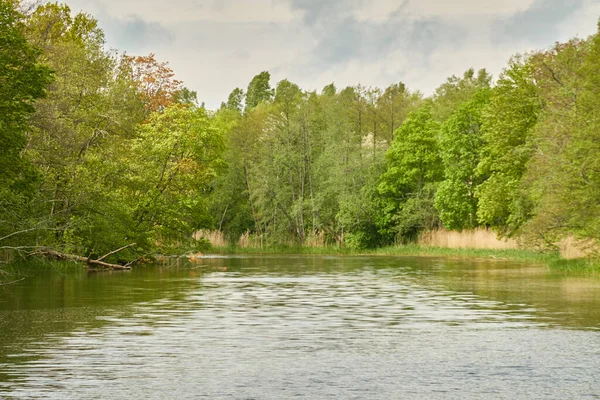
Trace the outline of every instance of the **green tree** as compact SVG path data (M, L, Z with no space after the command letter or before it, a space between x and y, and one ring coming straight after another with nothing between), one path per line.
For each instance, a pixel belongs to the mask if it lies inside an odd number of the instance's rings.
M246 110L248 111L254 108L263 102L268 102L273 98L274 92L270 85L270 72L264 71L254 77L250 83L247 89L246 94Z
M395 132L402 123L409 113L415 110L419 106L422 96L420 92L412 93L409 91L404 83L399 83L388 86L377 101L377 107L382 117L382 122L383 136L389 142L393 141Z
M94 223L102 223L99 215L119 212L113 209L106 209L107 205L115 203L109 194L113 175L117 173L113 162L123 147L121 143L133 136L137 125L145 118L144 106L134 85L119 67L119 59L104 51L104 36L96 21L88 15L80 13L73 16L66 5L46 4L37 8L27 21L27 31L31 41L43 48L43 61L55 71L55 81L47 88L48 96L37 103L28 138L29 144L27 154L43 173L42 180L35 202L38 219L48 221L53 233L39 239L48 245L64 247L66 251L81 252L91 248L96 237L102 237L100 227L111 229L104 224L94 231ZM112 246L120 247L123 242L116 242Z
M382 228L398 235L402 238L415 238L423 229L432 229L438 226L438 217L433 205L436 184L442 179L443 173L442 161L439 155L437 140L439 125L432 117L432 102L426 102L421 108L409 115L400 128L396 131L395 138L387 154L387 169L381 176L378 191L382 197L383 217L381 221Z
M544 105L533 75L534 67L530 59L516 56L509 63L508 67L504 70L492 92L489 105L483 112L481 129L484 142L481 159L478 167L479 175L489 177L475 190L478 201L478 218L481 223L491 226L506 235L514 234L529 217L530 212L525 191L521 184L522 178L533 151L532 131L539 119Z
M525 237L538 243L554 246L558 241L569 236L600 241L600 176L597 165L600 154L598 128L600 124L598 103L600 46L599 33L585 41L575 40L556 45L551 51L535 55L533 61L536 67L534 76L544 101L544 112L533 132L534 151L523 179L523 187L527 188L532 204L531 218L524 224L521 230Z
M243 108L243 106L245 95L243 90L239 88L237 88L232 91L228 97L227 104L226 102L226 107L231 110L235 110L241 112Z
M33 177L33 172L31 166L21 155L26 143L26 132L29 127L30 117L35 110L34 105L36 100L45 96L45 86L49 83L51 78L49 69L38 62L40 51L29 44L22 32L24 27L21 21L22 17L13 7L13 2L1 0L0 5L0 155L0 186L4 189L22 189L30 183Z
M479 70L476 74L472 67L464 73L462 77L453 76L437 88L433 98L432 116L439 122L445 122L455 111L459 105L469 100L479 89L486 88L490 88L492 79L491 75L484 69Z
M470 100L462 104L442 126L439 137L439 145L441 157L443 161L445 179L439 186L435 198L435 205L440 214L441 220L445 227L454 230L470 229L478 226L477 213L477 200L475 196L477 187L485 180L486 176L481 176L477 170L484 141L481 131L483 111L489 102L490 94L490 89L480 89Z
M164 251L169 251L190 238L192 233L197 229L210 227L212 223L209 212L208 195L220 163L223 145L221 132L217 130L203 108L195 109L178 105L174 105L165 109L162 113L153 113L148 123L139 127L137 136L128 147L129 151L124 156L123 164L127 166L124 189L117 189L126 200L125 204L131 207L135 229L149 248L158 244Z

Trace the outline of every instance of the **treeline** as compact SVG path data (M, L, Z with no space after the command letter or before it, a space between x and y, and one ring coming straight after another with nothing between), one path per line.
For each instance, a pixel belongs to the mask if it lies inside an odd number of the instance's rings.
M600 238L600 34L584 40L575 39L546 50L513 57L495 82L485 70L467 70L462 77L452 76L429 97L409 90L402 82L382 90L357 86L338 90L331 84L318 93L305 91L285 80L270 89L268 72L256 76L245 92L237 88L216 114L232 122L224 155L228 172L218 175L211 202L216 226L235 240L243 231L252 232L254 243L267 244L316 242L362 248L416 240L421 232L442 227L452 230L490 227L503 236L518 237L527 245L538 248L553 247L567 236L597 242Z
M551 246L567 236L600 241L600 34L555 45L552 49L513 57L496 81L484 70L468 70L461 77L451 76L429 98L399 82L383 89L358 86L338 89L332 83L318 92L306 91L286 79L272 86L268 72L259 73L245 89L236 88L217 111L207 111L166 65L149 56L134 57L105 50L103 33L94 18L82 13L73 15L66 5L48 4L26 12L15 0L0 0L0 152L0 247L29 251L46 246L85 256L100 255L130 243L128 258L155 251L180 251L181 247L200 248L205 244L190 237L198 229L218 230L234 243L243 235L258 246L323 244L362 248L415 240L421 232L442 227L453 230L489 227L503 235L519 237L536 246Z

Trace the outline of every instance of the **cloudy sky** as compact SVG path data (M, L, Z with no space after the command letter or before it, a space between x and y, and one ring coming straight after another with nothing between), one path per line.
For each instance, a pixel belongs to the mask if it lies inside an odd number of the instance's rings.
M106 33L108 46L133 54L155 53L160 61L167 61L187 87L198 92L199 99L214 109L236 87L245 88L254 75L264 70L270 71L274 82L286 78L306 89L319 89L334 81L339 88L357 84L382 87L401 81L413 89L429 94L448 76L461 73L469 67L486 68L496 75L512 54L530 50L547 48L557 41L563 41L575 36L584 37L595 32L600 11L600 0L167 0L65 0L76 11L83 10L97 17Z

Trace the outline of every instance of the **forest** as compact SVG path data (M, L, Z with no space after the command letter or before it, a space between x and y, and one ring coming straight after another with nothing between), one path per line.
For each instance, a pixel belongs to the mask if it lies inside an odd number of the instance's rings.
M527 248L552 249L562 239L571 237L591 243L600 244L600 33L511 57L500 76L493 77L483 68L447 78L429 97L400 81L385 88L358 86L339 88L332 83L319 91L307 91L287 80L272 83L269 72L259 72L245 88L235 88L217 111L207 109L167 64L152 54L132 55L107 49L103 31L94 17L56 2L29 8L15 0L0 0L0 251L23 256L52 251L93 259L125 247L116 257L130 261L153 254L173 254L207 250L207 240L192 238L197 230L218 231L234 244L242 237L254 246L330 246L365 249L415 241L421 233L441 228L460 231L482 227L492 229L502 237L518 238Z

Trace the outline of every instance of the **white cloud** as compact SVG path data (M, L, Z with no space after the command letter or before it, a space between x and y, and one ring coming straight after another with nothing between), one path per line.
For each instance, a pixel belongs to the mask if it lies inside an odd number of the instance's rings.
M93 1L85 0L72 0L68 2L76 10L83 9L94 14L102 13L117 18L123 18L134 15L140 18L151 21L159 21L164 24L187 22L185 21L240 22L244 23L253 22L280 22L289 21L295 17L286 1L266 0L173 0L169 1L159 0L97 0Z
M450 75L461 74L469 67L486 68L497 76L511 55L540 47L549 47L556 41L563 41L575 35L583 37L595 32L597 19L600 14L600 0L297 0L146 0L68 0L74 10L83 9L98 17L107 34L110 46L135 54L154 52L160 61L168 61L180 79L212 108L217 107L235 86L245 88L254 75L264 70L272 71L273 82L286 78L308 90L319 89L334 81L338 87L359 84L382 87L402 81L414 90L430 93Z
M435 16L439 17L454 16L464 16L493 15L497 16L508 15L528 9L533 4L535 0L454 0L450 1L446 0L412 0L408 2L407 10L419 16Z
M363 2L353 12L357 19L363 21L382 21L389 18L390 14L400 11L404 14L416 18L431 17L446 18L470 16L470 17L483 16L497 16L508 15L525 10L532 5L535 0L505 0L501 1L495 0L405 0L372 0Z

